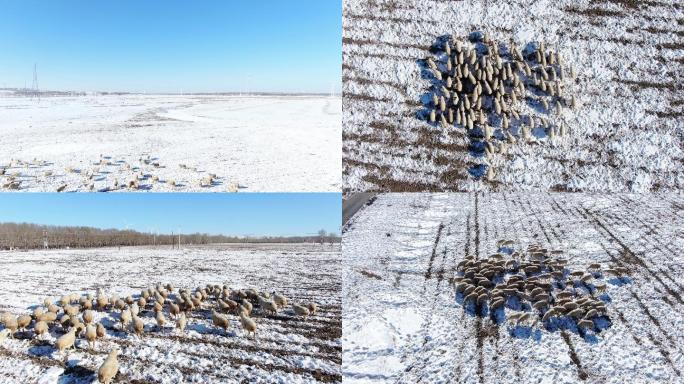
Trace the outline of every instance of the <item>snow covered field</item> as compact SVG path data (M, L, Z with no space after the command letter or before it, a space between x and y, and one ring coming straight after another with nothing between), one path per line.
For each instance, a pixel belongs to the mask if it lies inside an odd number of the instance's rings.
M22 315L49 295L56 298L69 293L94 293L100 287L109 295L116 293L122 297L133 293L136 299L141 290L160 282L170 282L177 288L193 288L210 284L226 284L235 289L252 288L270 292L277 290L287 296L291 303L317 302L320 312L305 319L293 315L291 306L275 315L262 315L256 308L252 315L258 327L256 340L243 336L239 318L233 314L228 315L231 323L227 333L211 324L211 309L217 305L212 300L200 310L191 311L184 335L175 329L173 320L162 330L157 330L153 311L148 309L141 317L146 324L143 338L119 330L118 311L99 312L96 318L107 328L108 335L90 351L84 339L79 338L65 361L53 347L54 339L63 333L58 326L51 328L49 337L36 341L32 331L18 332L16 340L6 339L0 346L0 383L89 383L97 380L94 374L112 347L118 346L121 351L119 359L121 367L117 382L162 382L167 383L210 382L328 382L341 380L341 312L340 245L273 244L269 245L225 245L189 247L182 250L139 248L0 252L3 268L0 274L0 310Z
M447 1L443 0L348 0L343 2L343 187L344 191L468 191L481 190L630 191L637 192L680 189L684 187L684 75L684 5L676 0L633 1L629 0L518 0L514 1L482 0ZM511 146L506 154L496 153L490 161L496 171L493 182L475 179L468 171L484 163L484 158L474 156L469 149L470 140L464 128L433 126L415 116L425 107L421 97L429 93L430 81L421 75L421 61L432 54L428 51L438 37L449 34L464 39L475 30L487 31L492 39L506 45L511 39L519 46L542 40L548 49L557 49L564 61L576 69L577 79L571 90L580 106L574 110L565 109L558 120L567 123L569 133L550 142L542 137L539 144L518 143Z
M21 97L0 97L0 167L6 171L0 178L0 190L42 191L53 192L62 187L67 191L126 191L129 182L140 176L136 190L171 192L187 191L240 192L335 191L340 190L341 99L318 96L200 96L124 95L119 96L45 97L39 101ZM213 174L213 179L202 180Z
M343 238L345 264L343 268L343 374L346 382L456 383L590 383L680 383L684 372L684 257L681 252L684 247L684 198L681 194L621 195L499 193L455 194L385 194L359 212L349 223ZM541 323L524 327L516 326L509 318L518 312L506 305L504 322L498 323L488 316L480 317L464 309L454 284L458 265L468 254L482 259L496 252L498 240L512 240L514 249L526 249L528 245L538 243L568 260L568 269L585 269L592 263L600 263L603 270L622 267L629 271L624 279L609 278L605 295L595 295L605 302L610 323L601 331L579 332L577 328L551 329Z

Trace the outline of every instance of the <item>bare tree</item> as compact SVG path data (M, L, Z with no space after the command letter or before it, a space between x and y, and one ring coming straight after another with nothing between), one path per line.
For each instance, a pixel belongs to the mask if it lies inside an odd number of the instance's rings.
M47 233L49 248L80 248L126 246L150 245L150 234L131 230L103 229L84 227L49 226L24 223L0 223L0 249L22 248L27 249L40 249L44 247L45 233ZM316 236L296 236L284 237L278 236L244 237L195 233L191 234L157 234L156 239L156 245L174 245L182 235L182 243L189 244L242 243L288 243L341 242L341 237L321 229Z

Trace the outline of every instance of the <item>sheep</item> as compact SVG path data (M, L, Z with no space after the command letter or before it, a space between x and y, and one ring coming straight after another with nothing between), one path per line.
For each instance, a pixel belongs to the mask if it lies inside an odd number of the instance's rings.
M187 319L185 313L180 313L180 316L178 316L177 321L176 328L180 329L181 334L184 330L187 324Z
M94 318L94 314L92 310L87 310L83 312L82 316L83 322L87 325L93 322Z
M76 338L76 328L74 327L65 334L58 338L55 343L55 346L60 353L67 349L74 347L74 343Z
M96 327L91 324L90 324L86 326L85 333L85 337L89 344L91 349L95 349L95 341L97 337L97 332Z
M597 282L595 283L594 284L594 288L595 288L597 292L604 293L607 287L607 285L603 282Z
M267 300L259 299L259 305L264 313L271 313L275 315L278 314L278 307L275 302L271 300Z
M247 310L248 314L252 312L253 308L253 306L249 300L245 298L244 300L243 298L241 305Z
M316 303L312 302L310 302L307 307L308 307L309 310L311 315L315 315L318 310L318 306Z
M214 310L212 310L212 320L214 325L216 326L224 329L224 333L228 329L230 324L228 319L218 313Z
M70 296L66 295L64 295L58 300L58 304L62 307L64 308L69 305L70 301Z
M33 318L29 315L22 315L17 318L17 323L18 329L22 329L25 330L30 324Z
M136 317L133 317L133 321L132 324L134 332L141 338L144 332L144 323L138 316L134 316Z
M273 297L273 299L276 304L280 308L286 307L288 303L288 301L286 297L285 296L274 292Z
M132 319L132 314L130 310L131 309L127 309L123 311L122 311L120 315L119 319L121 323L122 330L125 329Z
M234 308L233 307L221 299L220 298L217 300L219 308L221 312L227 312Z
M588 266L589 271L590 270L600 270L601 268L601 264L599 263L593 263Z
M310 312L308 308L300 305L295 304L294 306L293 304L293 309L296 315L305 317L304 318L305 321L308 316L309 316Z
M566 291L563 291L556 294L556 298L558 299L569 298L570 298L574 295L570 292Z
M236 314L238 315L243 314L248 316L249 315L249 311L244 307L242 305L238 305L238 306L236 309Z
M470 301L471 300L475 301L476 300L478 296L477 292L473 292L464 297L464 302Z
M48 324L44 321L37 321L34 325L34 332L36 336L40 336L48 331Z
M256 322L243 313L240 313L240 321L244 331L247 335L248 337L251 332L256 338L256 328L257 330Z
M581 319L583 320L579 320L577 324L579 328L593 328L594 324L593 321L586 319Z
M4 322L5 328L9 330L10 332L10 337L13 338L13 335L17 330L19 328L17 318L11 315L7 317L6 318Z
M497 299L492 301L491 306L492 309L495 309L504 305L504 300L503 298L499 298Z
M45 313L44 309L40 307L36 307L33 311L32 315L34 319L38 319Z
M59 320L59 324L63 327L62 328L66 330L69 326L70 325L71 317L70 316L65 314L66 315L61 316Z
M165 316L164 316L163 312L159 311L156 316L156 320L158 328L161 329L163 328L166 322Z
M4 330L0 331L0 345L9 335L11 338L12 334L11 330L7 329L2 329Z
M590 319L598 315L598 311L595 309L590 309L585 315L584 317L587 319Z
M176 304L172 302L169 302L169 312L173 317L177 316L180 312L180 307Z
M102 338L106 335L106 331L104 327L101 323L97 323L96 329L96 333L98 338Z
M552 317L556 315L556 312L552 309L548 311L544 314L542 318L542 322L546 322L548 320Z
M464 288L463 290L463 294L467 296L468 295L472 293L476 288L475 286L470 284L466 283Z
M523 323L529 320L530 316L531 315L527 312L525 312L519 317L516 323L518 325L521 323Z
M585 312L582 308L577 308L567 313L568 316L572 317L579 318L583 316Z
M100 383L109 384L114 378L119 370L119 366L117 357L119 353L118 348L114 348L109 354L103 363L98 370L98 380Z
M113 301L114 305L115 308L119 310L123 310L126 306L125 302L121 299L116 299L118 300Z
M96 300L98 306L100 310L104 310L109 303L109 302L107 297L103 295L99 295Z
M77 316L79 312L79 307L75 306L67 305L63 307L64 311L64 313L70 316Z
M140 312L138 304L135 301L129 308L132 315L137 316L139 313Z
M93 304L92 299L88 297L89 298L81 298L80 302L79 302L81 307L85 310L89 310L93 308Z

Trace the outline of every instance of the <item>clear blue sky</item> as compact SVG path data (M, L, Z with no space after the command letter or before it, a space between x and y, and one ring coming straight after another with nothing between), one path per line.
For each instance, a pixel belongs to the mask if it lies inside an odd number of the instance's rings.
M237 194L181 193L134 193L112 194L79 193L71 194L41 193L0 193L0 222L25 222L38 224L91 226L101 228L133 229L146 232L171 233L180 230L184 233L201 233L235 235L301 235L314 234L321 229L339 234L341 223L341 193L286 193L282 194L260 193Z
M293 92L329 92L333 83L337 93L341 87L341 35L342 21L341 0L196 0L127 0L105 1L81 0L0 0L0 86L16 87L31 86L33 77L33 64L38 63L39 88L53 90L87 90L149 92L198 92L239 91L243 90Z

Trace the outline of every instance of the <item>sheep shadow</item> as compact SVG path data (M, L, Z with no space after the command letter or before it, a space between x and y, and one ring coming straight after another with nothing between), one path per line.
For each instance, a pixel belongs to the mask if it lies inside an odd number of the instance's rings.
M201 324L193 323L195 324L188 324L186 327L186 331L193 331L201 335L216 335L230 337L236 337L235 331L227 331L220 328L216 328Z
M66 365L63 372L59 377L57 382L61 384L64 383L88 383L92 382L93 377L96 376L96 371L80 365L79 366L80 360L69 360Z
M468 147L469 152L471 156L476 157L483 157L485 153L485 151L486 145L484 141L478 140L476 140L472 139ZM474 128L473 131L482 131L478 128Z
M503 253L508 255L512 255L514 251L514 249L510 247L506 246L501 246L503 247L499 247L498 252Z
M462 292L457 292L455 299L457 303L463 307L465 312L470 316L479 317L483 318L487 316L489 312L489 308L487 304L479 305L474 301L472 300L465 301L465 297Z
M600 298L598 299L606 303L610 303L612 302L612 298L606 293L603 294L596 297Z
M629 284L631 284L633 281L631 277L621 276L623 277L615 277L607 280L608 283L615 286L620 287Z
M543 326L547 331L551 332L564 331L564 330L569 331L573 333L578 333L578 329L577 324L571 317L565 316L560 317L553 317L543 322Z
M597 316L592 319L593 325L591 328L587 329L578 327L577 322L572 318L568 316L558 317L554 317L544 322L544 327L548 332L567 331L577 334L587 342L593 344L598 343L598 339L596 335L600 333L604 330L612 326L612 322L608 316L602 315L601 316Z
M468 171L471 176L477 180L479 180L483 178L487 171L488 167L486 164L478 164L470 167Z
M510 336L514 338L521 339L530 339L536 342L540 342L542 338L542 334L541 331L530 326L525 326L517 325L513 327L509 327L508 331Z
M42 357L46 356L50 356L55 350L52 344L47 341L39 341L29 348L27 352L29 356Z
M547 131L546 127L542 127L538 126L539 127L535 127L531 132L531 135L535 137L536 139L540 139L548 137Z

